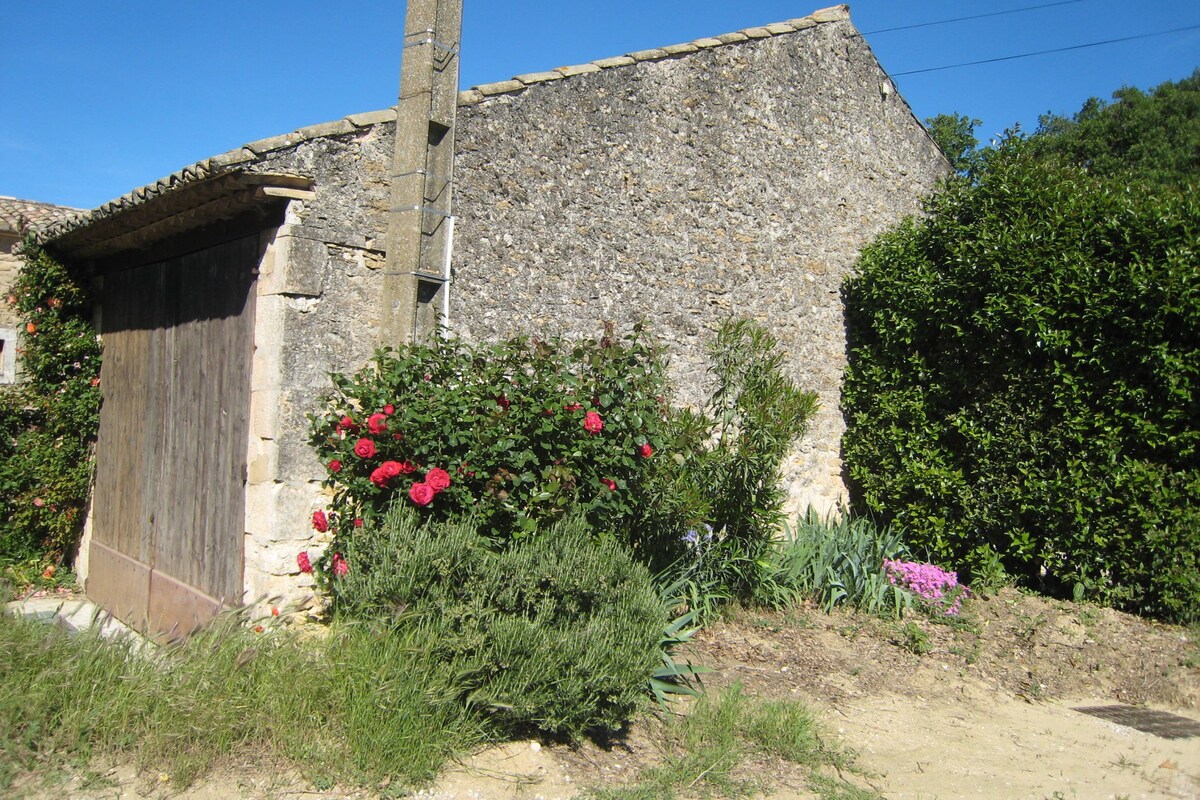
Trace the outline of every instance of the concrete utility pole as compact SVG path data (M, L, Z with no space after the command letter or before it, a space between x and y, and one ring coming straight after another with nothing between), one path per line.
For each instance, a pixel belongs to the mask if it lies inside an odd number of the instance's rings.
M457 104L462 0L408 0L401 70L384 271L380 345L389 345L428 340L437 328L448 290L450 249L453 226L451 214L454 152L454 126Z

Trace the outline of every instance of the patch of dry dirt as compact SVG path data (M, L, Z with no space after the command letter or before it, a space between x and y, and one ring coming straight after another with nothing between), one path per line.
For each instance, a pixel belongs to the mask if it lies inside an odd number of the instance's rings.
M739 682L750 696L802 699L819 715L827 736L854 751L870 785L891 800L977 798L982 800L1140 798L1200 799L1200 738L1168 740L1075 712L1073 706L1127 703L1173 712L1200 721L1200 642L1186 629L1152 623L1114 611L1054 601L1006 590L993 597L973 600L962 620L943 625L918 616L900 624L848 613L825 614L809 608L782 614L744 613L699 634L691 658L717 670L706 682L711 692ZM451 770L432 787L415 795L430 800L568 800L583 786L624 782L658 757L650 727L641 724L612 746L561 747L520 741L483 751ZM290 774L245 764L232 766L186 792L174 795L154 779L120 767L93 788L74 782L40 797L72 796L85 800L181 797L186 799L374 797L375 792L315 792ZM772 800L810 800L800 775L786 765L763 762L747 766L760 779L770 779Z

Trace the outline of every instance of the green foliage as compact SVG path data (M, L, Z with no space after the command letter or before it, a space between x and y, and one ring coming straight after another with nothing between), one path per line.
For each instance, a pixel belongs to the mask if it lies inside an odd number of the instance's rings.
M979 143L974 133L976 127L981 124L981 120L957 114L940 114L925 120L925 126L929 134L939 146L955 171L961 174L969 174L979 165L981 155L977 148Z
M1178 82L1167 81L1146 93L1134 87L1125 87L1113 93L1114 102L1108 103L1097 98L1090 98L1073 117L1044 114L1030 144L1037 157L1055 163L1078 167L1097 177L1118 177L1161 185L1194 184L1200 172L1200 68Z
M498 550L477 530L478 520L421 520L413 510L398 505L377 525L365 526L344 549L349 572L331 585L338 616L387 620L398 629L419 628L436 641L436 656L458 669L462 683L461 697L468 706L484 710L496 727L509 733L529 728L576 738L593 729L616 731L642 706L648 681L661 663L660 640L669 621L646 568L634 561L619 543L608 537L594 537L580 516L565 517L544 532Z
M845 286L850 357L843 398L848 428L843 445L855 510L904 527L912 545L940 563L1009 574L1019 582L1065 596L1080 596L1157 616L1185 620L1200 614L1200 300L1196 280L1200 204L1194 189L1149 191L1095 180L1078 170L1046 164L1031 143L1013 139L1000 146L977 181L953 180L927 204L928 217L902 224L864 250L857 277Z
M540 521L559 517L569 508L583 511L600 529L637 516L650 467L663 445L662 431L667 413L662 361L639 328L627 339L614 338L610 328L599 341L570 342L517 339L502 343L473 345L456 338L379 353L371 366L352 377L333 376L334 392L325 413L312 421L311 440L322 460L332 465L325 485L332 487L337 529L342 535L352 532L355 518L369 521L383 514L396 497L436 520L471 510L494 535L520 538L535 530ZM410 493L414 485L427 483L432 468L445 470L451 483L423 506ZM401 472L384 479L377 471L390 462ZM366 457L354 448L365 440L374 452Z
M848 512L822 517L811 508L786 534L784 539L771 555L772 571L760 591L772 590L772 595L764 598L769 606L782 607L800 598L812 599L828 612L840 604L848 604L868 613L901 616L913 603L913 595L888 581L884 561L907 556L907 549L896 529L879 529L867 518L851 518Z
M595 531L616 533L651 569L662 570L684 554L686 533L707 526L717 532L709 577L727 596L747 596L757 579L761 556L781 518L780 464L789 447L801 436L816 406L815 394L801 391L784 377L776 341L758 324L730 321L721 327L712 351L715 390L707 413L670 409L660 355L638 327L627 339L615 338L610 327L599 341L525 340L473 345L455 339L378 354L373 366L349 378L334 375L334 391L324 413L312 420L311 441L327 466L333 513L316 521L333 529L333 541L318 568L323 580L329 575L333 557L363 524L369 525L397 500L429 518L443 520L460 513L473 513L494 539L520 539L567 512L584 514ZM436 471L447 486L437 493L422 494Z
M783 495L778 478L784 456L803 434L817 407L816 393L799 390L784 374L777 340L761 326L749 321L728 321L721 328L710 352L715 389L708 407L709 417L682 410L672 417L667 436L676 466L670 486L698 486L703 513L683 538L688 547L675 569L689 578L695 596L713 605L724 599L750 599L768 567L766 555L782 521Z
M139 766L168 773L176 784L184 787L230 756L291 762L311 781L326 785L341 782L375 785L386 778L398 786L428 783L448 759L482 739L480 726L455 698L455 675L416 630L384 632L360 625L336 625L325 640L298 636L267 621L267 632L257 635L240 615L229 615L185 643L165 647L150 658L127 637L108 641L92 631L80 634L0 614L0 789L23 771L99 757L133 758Z
M38 562L61 565L77 541L82 526L91 473L91 449L98 427L100 393L98 382L101 348L91 322L90 298L63 265L27 239L22 250L23 266L9 298L27 322L19 355L23 383L0 390L0 568L15 579L17 566Z

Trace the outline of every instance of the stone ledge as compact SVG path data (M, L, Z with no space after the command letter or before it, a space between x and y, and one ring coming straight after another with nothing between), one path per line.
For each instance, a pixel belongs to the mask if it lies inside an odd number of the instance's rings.
M562 80L565 76L561 73L556 71L544 71L515 76L514 80L526 85L530 85L549 82L558 80Z
M559 67L555 71L559 73L564 77L573 77L580 74L584 74L601 71L602 68L592 63L587 63L578 65Z
M394 106L386 109L349 115L345 118L348 122L356 127L366 127L380 123L395 121L396 112Z
M590 63L603 69L607 69L635 64L635 59L625 56L614 57L596 60Z
M622 56L600 59L584 64L559 67L552 71L527 74L505 81L476 86L459 93L459 105L465 106L476 105L494 96L522 91L529 86L583 74L678 56L682 56L711 48L795 33L824 23L850 20L849 8L846 4L817 10L805 17L753 27L713 37L706 37L688 42L633 52Z

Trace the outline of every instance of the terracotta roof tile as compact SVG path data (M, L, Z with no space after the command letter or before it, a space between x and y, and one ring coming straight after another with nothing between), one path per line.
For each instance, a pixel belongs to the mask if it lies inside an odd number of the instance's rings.
M80 209L40 202L0 196L0 231L17 233L27 224L36 231L49 225L67 218L81 211Z

